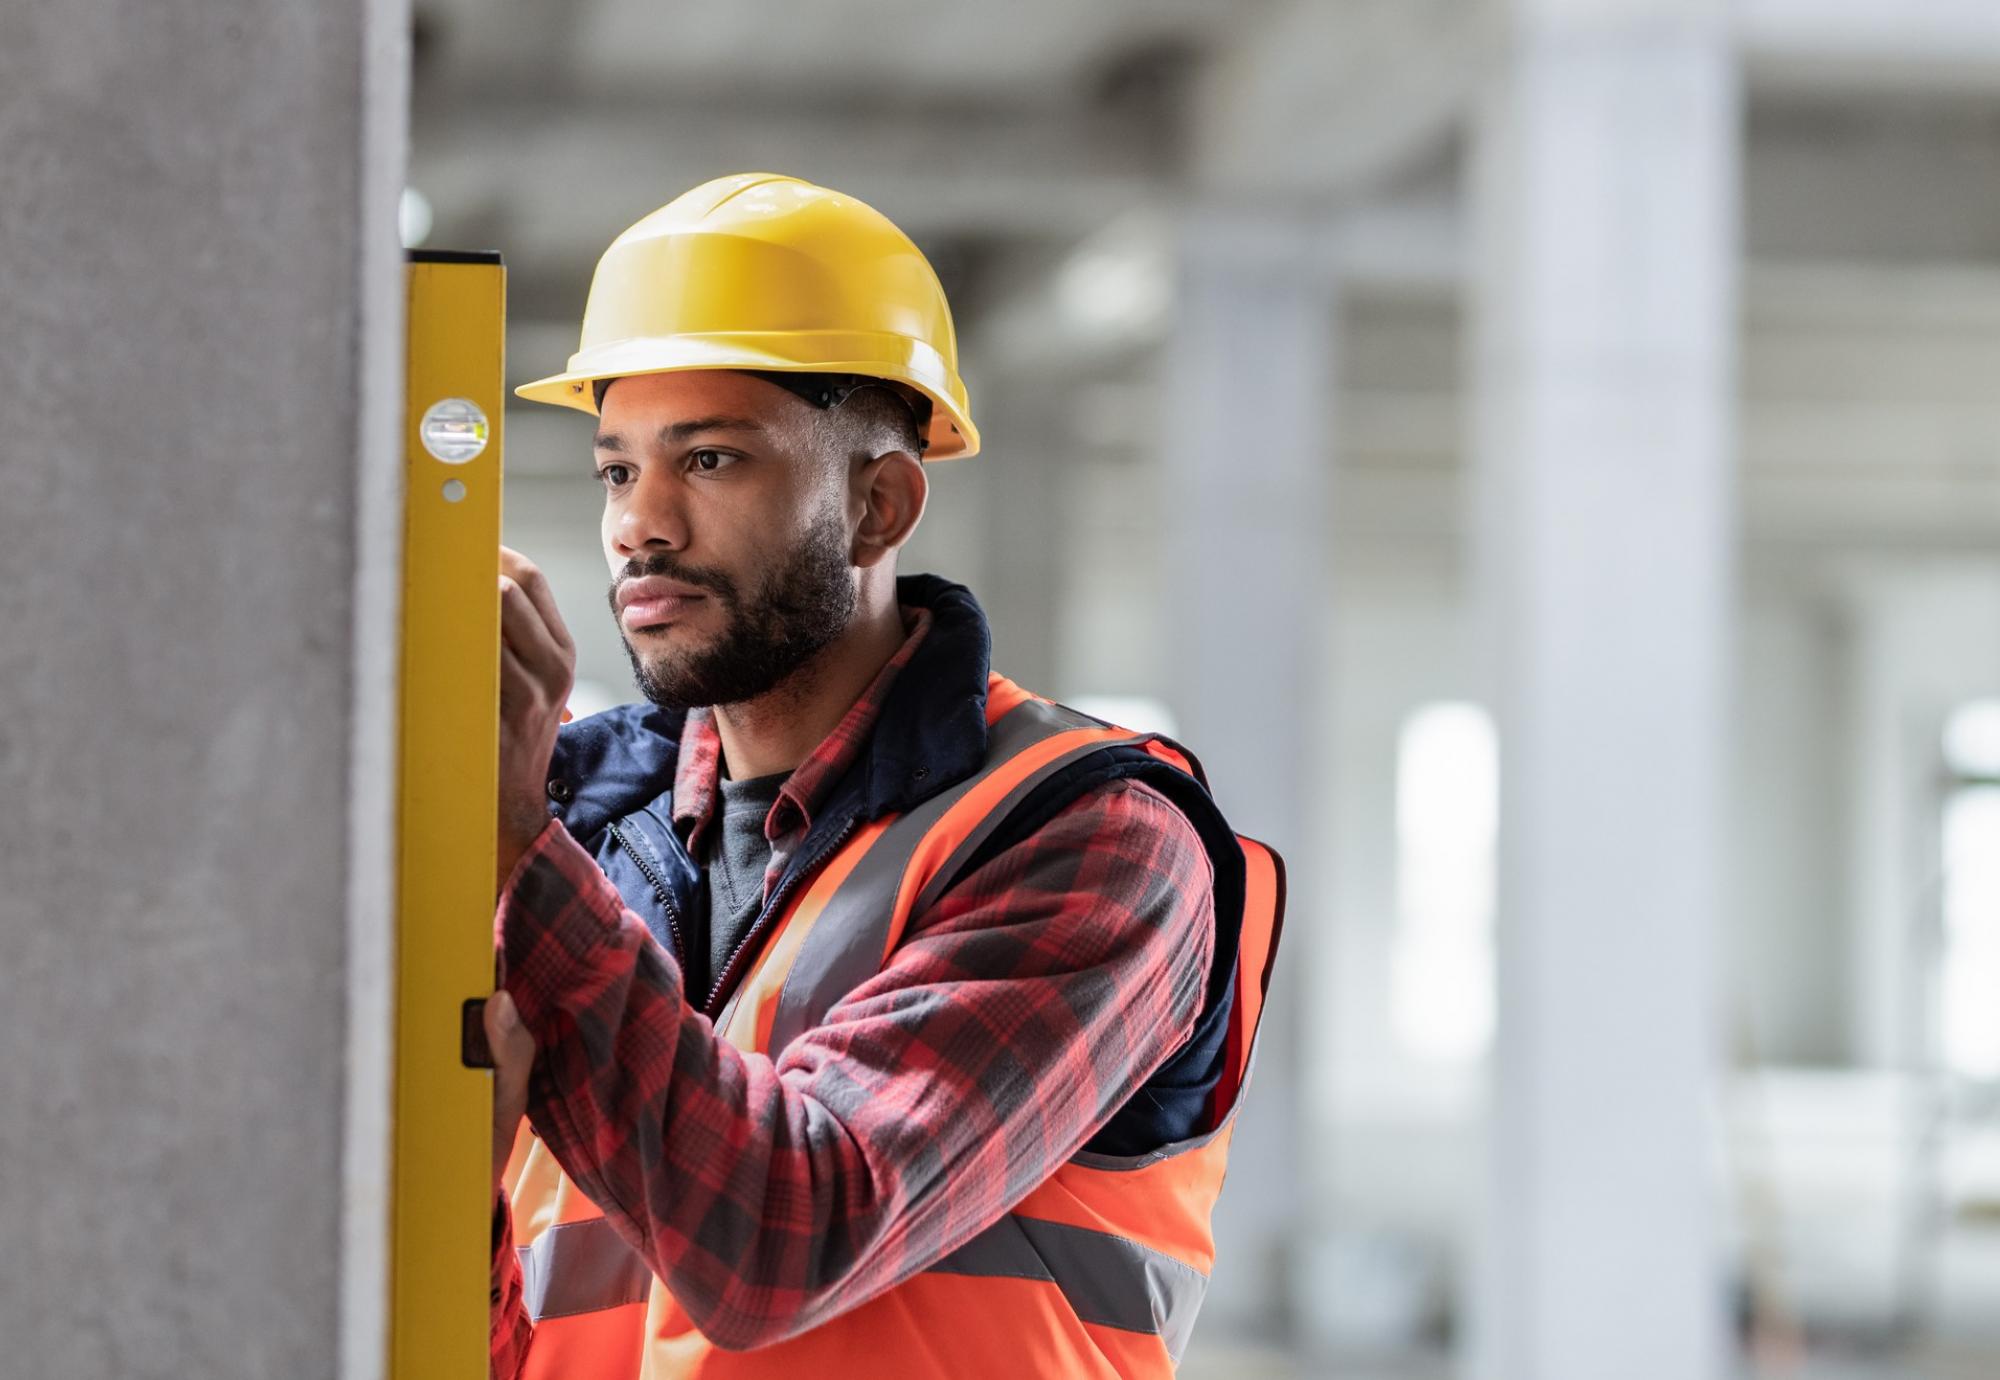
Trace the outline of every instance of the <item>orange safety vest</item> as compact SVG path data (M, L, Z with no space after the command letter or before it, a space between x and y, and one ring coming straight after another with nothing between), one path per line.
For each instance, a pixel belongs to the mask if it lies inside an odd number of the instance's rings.
M1080 1152L988 1229L926 1269L864 1304L786 1341L748 1351L726 1351L707 1340L639 1257L525 1128L506 1173L533 1334L525 1375L532 1380L677 1380L683 1377L817 1380L821 1377L1122 1377L1171 1375L1190 1332L1215 1256L1209 1216L1222 1185L1234 1118L1248 1074L1283 910L1283 871L1275 852L1239 835L1242 858L1240 934L1223 1073L1202 1135L1132 1158ZM716 1023L717 1032L745 1051L774 1056L845 995L880 970L911 918L943 892L981 844L1042 781L1106 747L1139 746L1176 770L1197 775L1193 762L1165 740L1114 728L1032 695L994 675L988 701L989 747L982 769L908 812L868 823L824 863L768 931L759 956ZM1238 920L1217 910L1217 927Z

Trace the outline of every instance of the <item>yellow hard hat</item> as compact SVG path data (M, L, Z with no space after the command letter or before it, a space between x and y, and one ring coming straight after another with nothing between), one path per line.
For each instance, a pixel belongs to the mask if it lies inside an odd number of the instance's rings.
M855 198L790 177L756 172L719 178L695 187L619 235L597 264L583 320L580 345L563 372L520 386L519 397L595 413L600 381L645 374L712 369L855 375L904 385L930 399L926 459L968 457L980 448L958 367L955 333L943 289L921 250L885 216Z

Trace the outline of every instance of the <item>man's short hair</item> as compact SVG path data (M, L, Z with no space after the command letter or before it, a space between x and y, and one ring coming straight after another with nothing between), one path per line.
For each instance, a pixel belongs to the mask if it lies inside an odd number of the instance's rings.
M852 457L865 454L867 459L897 450L922 458L921 440L917 416L911 404L891 385L866 384L857 388L836 406L823 411L819 419L823 434Z
M931 409L930 400L890 381L854 380L835 390L831 405L818 400L826 395L804 385L807 379L820 380L828 376L789 376L742 370L785 387L818 409L818 435L846 451L849 459L865 449L868 458L898 450L922 458L924 429ZM594 401L599 413L613 378L593 382Z

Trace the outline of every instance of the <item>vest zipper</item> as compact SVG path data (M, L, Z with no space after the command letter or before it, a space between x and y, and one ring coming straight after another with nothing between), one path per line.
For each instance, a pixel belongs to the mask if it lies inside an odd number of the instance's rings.
M653 889L663 908L670 933L673 937L677 959L684 964L687 950L684 937L678 921L678 910L666 885L639 847L629 838L619 821L613 821L608 827L611 834L626 851Z
M719 1003L745 954L762 935L769 922L804 878L811 874L858 829L859 819L851 817L836 836L816 851L803 866L792 868L754 923L731 951L713 985L708 1000L700 1010L712 1020L719 1016Z

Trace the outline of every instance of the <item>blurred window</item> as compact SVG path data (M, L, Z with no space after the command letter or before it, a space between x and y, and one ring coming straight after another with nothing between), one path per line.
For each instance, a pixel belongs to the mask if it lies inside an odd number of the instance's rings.
M1065 703L1082 713L1136 732L1160 734L1170 738L1177 737L1178 731L1175 716L1164 702L1152 697L1133 695L1084 694L1068 698Z
M1397 768L1398 923L1391 959L1392 1020L1398 1041L1412 1056L1432 1062L1463 1063L1480 1059L1490 1044L1494 1022L1493 933L1498 817L1498 751L1494 724L1485 709L1471 703L1441 702L1420 706L1406 718L1399 737Z
M1942 820L1943 886L1943 944L1940 983L1943 1053L1947 1069L1964 1076L1983 1079L2000 1078L2000 969L2000 698L1966 702L1948 718L1943 736L1943 753L1949 775Z

